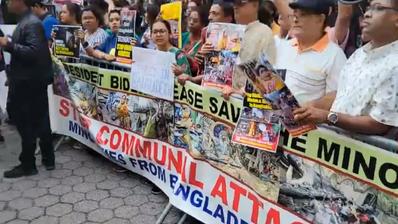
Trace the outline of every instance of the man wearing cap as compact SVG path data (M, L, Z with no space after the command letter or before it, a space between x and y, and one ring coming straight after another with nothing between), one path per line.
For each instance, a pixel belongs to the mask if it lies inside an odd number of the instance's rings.
M43 21L42 22L45 32L45 36L47 40L50 40L52 31L54 25L58 25L59 23L57 19L49 12L46 6L46 4L48 0L33 0L33 6L31 7L33 14L34 14L39 18Z
M15 121L17 129L21 137L22 145L22 150L19 157L20 165L4 173L4 178L14 178L33 175L38 173L35 162L36 139L42 131L42 125L48 117L48 103L47 88L51 81L52 73L52 63L47 41L44 34L44 30L40 20L32 14L31 9L33 5L31 0L10 0L8 6L10 10L18 16L19 20L12 37L0 37L0 47L11 54L11 59L9 67L7 69L9 85L9 92L10 106L9 111ZM41 149L42 155L42 161L47 169L54 169L54 153L52 148Z
M341 73L337 92L329 94L322 99L310 103L306 106L295 111L295 119L300 122L317 124L326 123L354 132L365 134L384 135L394 127L398 127L398 10L398 0L373 0L370 6L366 11L364 20L362 23L362 38L371 41L355 52L350 58Z
M271 28L266 25L259 22L258 17L258 13L260 5L260 0L234 0L234 9L235 19L237 24L247 25L243 38L238 59L239 63L244 63L251 60L257 60L262 52L268 56L269 61L273 64L275 63L276 51L273 35ZM233 75L232 88L225 88L223 92L224 97L227 98L233 93L235 93L243 95L243 90L245 86L247 78L239 69L235 69Z
M326 23L326 19L330 9L329 5L323 0L296 0L288 5L293 9L293 13L290 17L292 26L291 34L294 38L288 41L281 41L277 47L277 53L276 68L286 70L286 84L297 99L299 103L303 105L307 102L321 98L328 93L336 90L338 82L339 74L346 61L346 57L342 49L337 45L329 40L327 33L325 31Z

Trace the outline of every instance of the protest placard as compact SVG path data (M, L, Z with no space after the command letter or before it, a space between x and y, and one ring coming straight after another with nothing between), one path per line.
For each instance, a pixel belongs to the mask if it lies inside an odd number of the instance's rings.
M76 58L79 58L80 48L80 40L77 35L77 31L81 29L83 29L79 26L59 25L55 25L53 29L54 33L55 33L54 50L55 55L60 56Z
M182 17L182 2L178 1L166 4L162 4L160 10L160 15L162 19L166 20L170 23L172 32L171 43L175 46L179 48L182 48L182 35L181 31Z
M137 91L148 94L152 96L172 101L174 97L174 75L171 69L172 64L176 62L175 55L169 52L164 52L155 50L140 48L134 48L133 53L133 63L131 69L131 88Z
M135 41L135 29L136 17L137 11L131 9L127 7L123 7L121 11L121 25L117 38L115 53L116 60L121 63L130 64L131 64L132 60L132 48L133 50L132 42Z

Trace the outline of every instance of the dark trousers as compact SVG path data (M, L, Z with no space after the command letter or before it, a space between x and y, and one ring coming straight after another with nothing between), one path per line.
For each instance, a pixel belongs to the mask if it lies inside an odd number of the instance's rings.
M40 145L43 161L47 165L54 165L54 151L52 143L51 131L49 117L48 99L47 90L47 83L43 82L29 81L13 81L15 80L9 82L9 100L8 105L10 114L15 123L22 140L22 151L19 157L22 167L27 170L36 168L35 161L36 140L40 137Z

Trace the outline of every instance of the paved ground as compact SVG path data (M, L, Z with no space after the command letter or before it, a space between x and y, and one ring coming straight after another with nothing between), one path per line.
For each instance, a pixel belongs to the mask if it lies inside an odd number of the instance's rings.
M15 129L7 126L2 128L6 140L5 144L0 145L0 223L21 224L27 223L38 224L54 224L59 223L63 224L96 223L110 223L121 224L125 223L142 224L153 224L164 208L167 202L166 196L162 195L156 196L151 194L151 187L145 184L144 179L132 173L116 173L113 169L115 165L95 153L84 150L74 150L67 144L62 145L56 153L56 171L45 171L43 167L39 165L39 174L35 176L13 179L2 179L3 172L16 164L20 149L18 136ZM167 217L164 223L173 224L177 223L182 214L174 207ZM187 221L184 223L193 223L193 221ZM36 159L40 165L40 158Z

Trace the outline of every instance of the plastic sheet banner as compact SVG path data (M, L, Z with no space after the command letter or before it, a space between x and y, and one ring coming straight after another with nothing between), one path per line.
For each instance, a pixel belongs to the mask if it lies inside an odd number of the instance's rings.
M52 127L55 132L72 137L85 144L115 163L147 178L162 189L174 206L205 223L214 224L222 223L241 224L256 223L260 224L349 223L372 223L395 224L398 219L398 155L389 152L337 134L321 128L298 138L293 138L283 131L279 149L276 153L272 153L231 143L231 136L242 109L242 100L233 98L229 101L225 101L219 92L189 83L184 86L175 85L174 101L168 101L136 93L129 88L129 73L104 69L83 64L64 64L55 60L54 65L55 70L53 94L50 94Z

